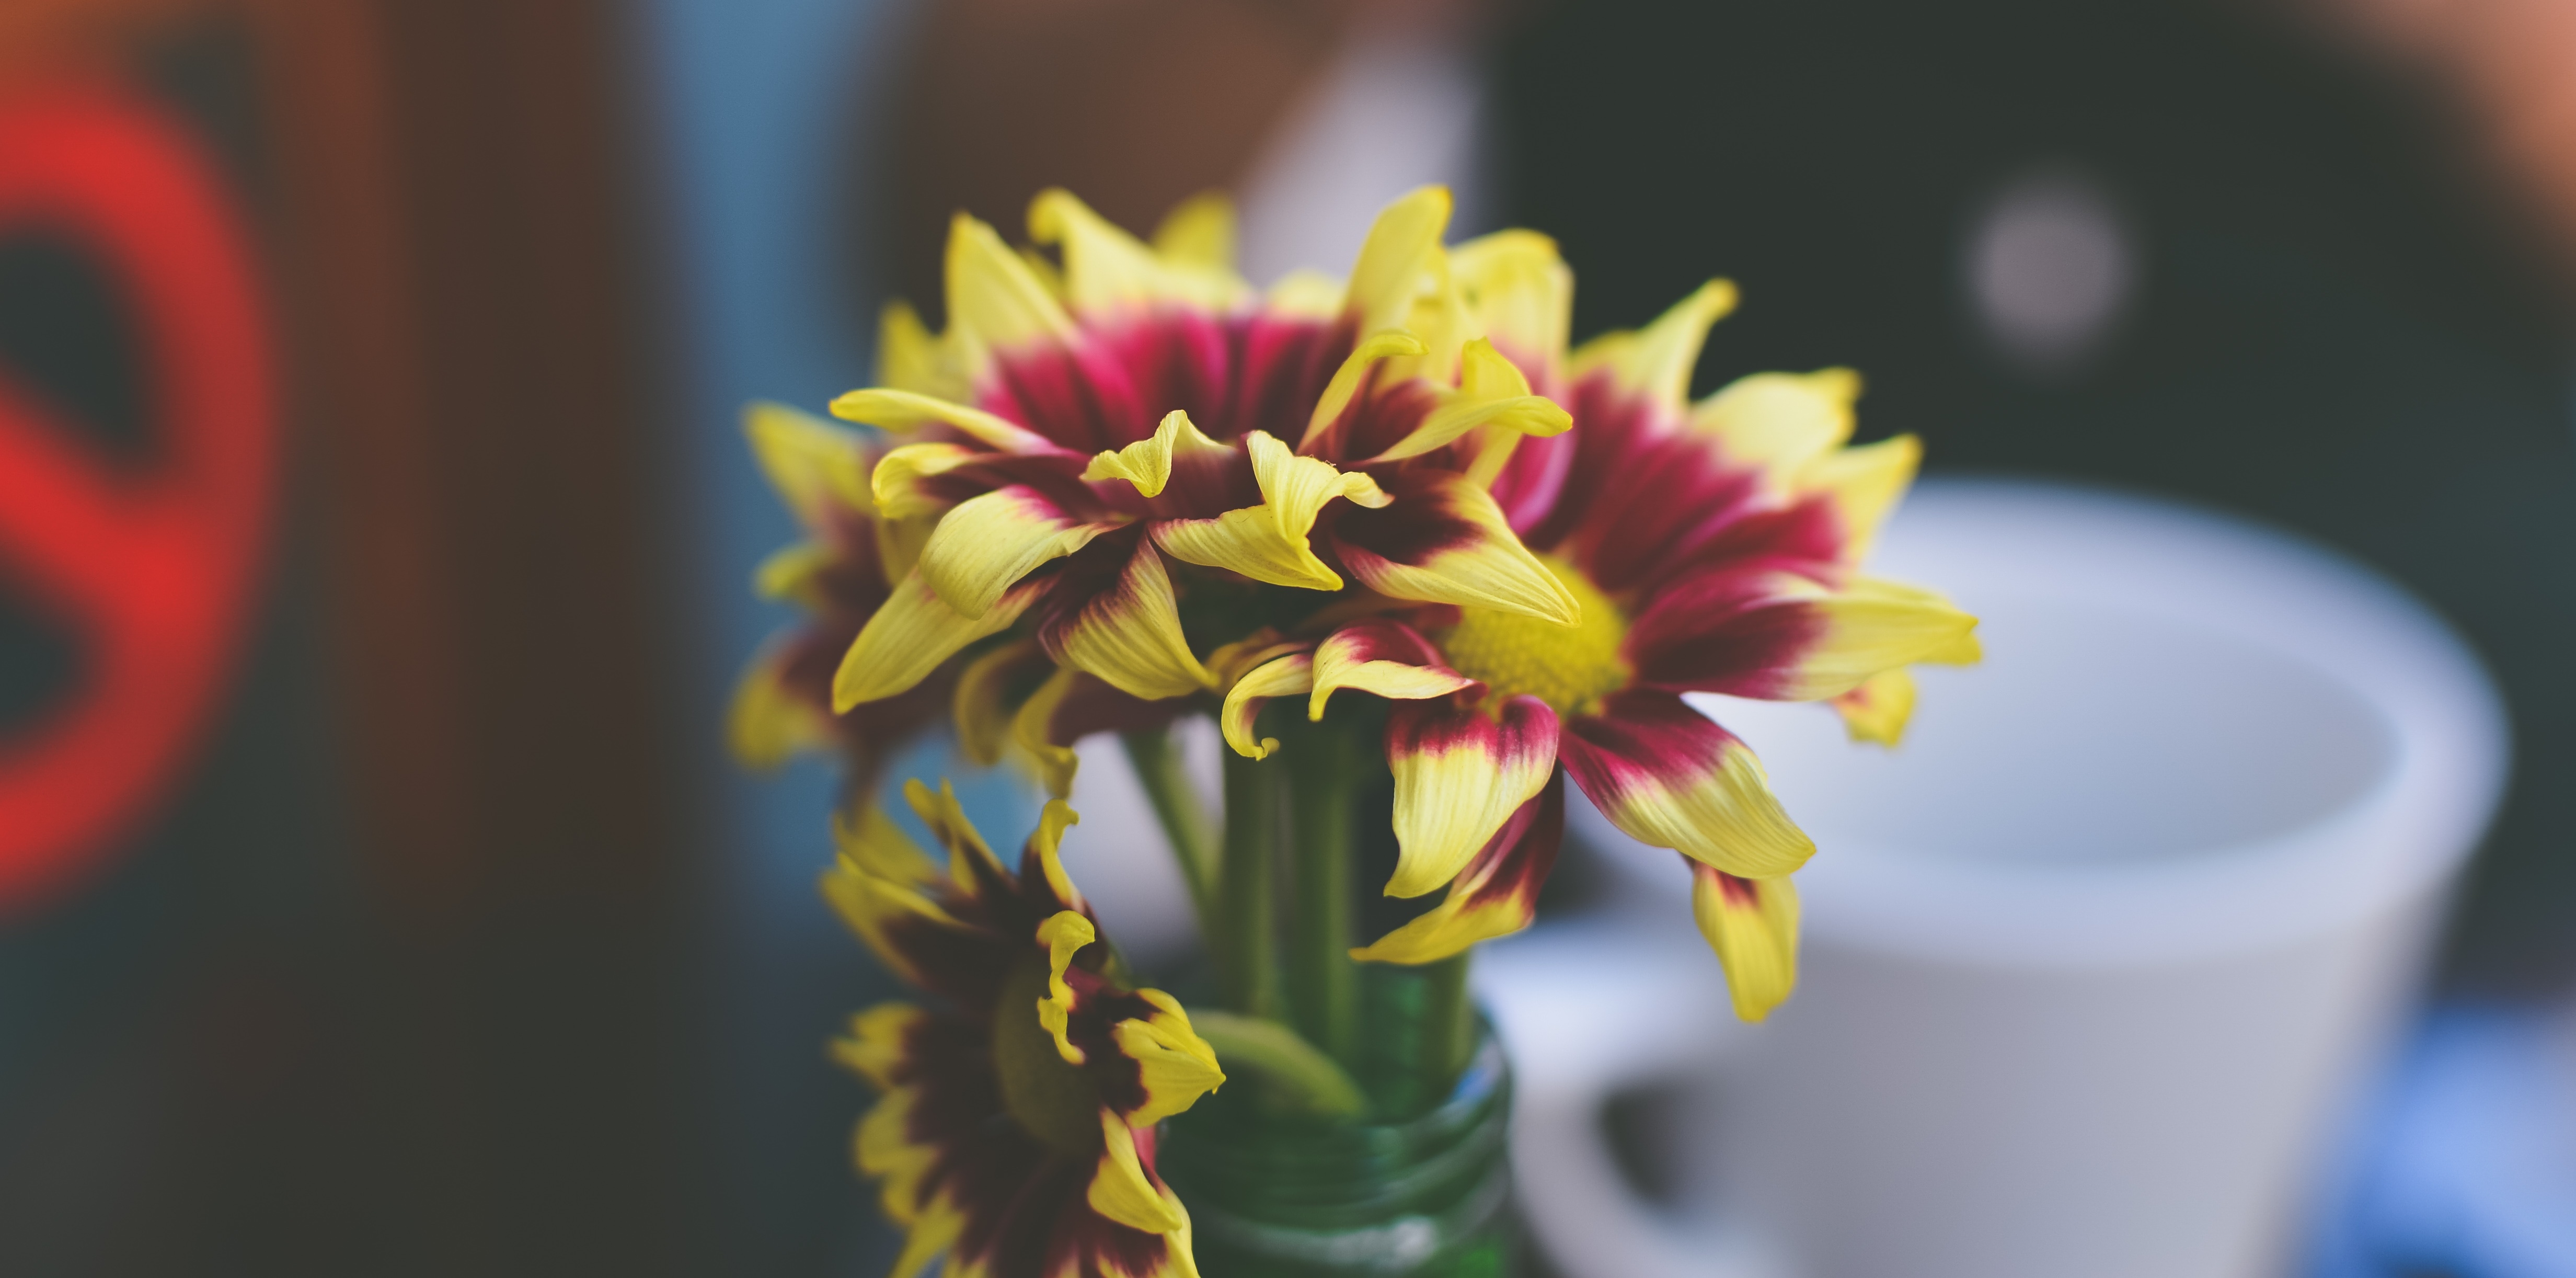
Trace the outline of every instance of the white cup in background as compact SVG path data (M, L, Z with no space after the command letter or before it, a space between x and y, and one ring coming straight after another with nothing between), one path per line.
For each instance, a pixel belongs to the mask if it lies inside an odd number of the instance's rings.
M1820 853L1797 880L1807 909L1800 987L1765 1026L1734 1026L1715 962L1689 927L1686 878L1673 853L1634 845L1579 802L1569 820L1617 869L1602 909L1487 949L1478 982L1514 1051L1520 1077L1514 1153L1528 1219L1568 1278L2249 1278L2283 1273L2310 1175L2342 1106L2414 989L2452 875L2485 829L2508 769L2505 717L2476 660L2433 615L2382 579L2309 543L2198 509L2089 489L1992 479L1925 483L1887 530L1874 571L1941 588L1983 618L1984 666L1923 670L1913 730L1897 751L1850 744L1824 708L1709 700L1702 706L1751 743ZM1679 1088L1669 1130L1679 1202L1643 1203L1616 1173L1597 1116L1611 1093L1649 1083Z

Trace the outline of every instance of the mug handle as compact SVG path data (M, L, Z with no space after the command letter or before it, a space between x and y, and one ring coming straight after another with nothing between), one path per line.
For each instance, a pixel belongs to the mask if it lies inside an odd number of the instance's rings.
M1741 1041L1718 965L1696 933L1607 918L1548 924L1484 950L1475 968L1478 990L1512 1055L1516 1087L1510 1152L1523 1216L1556 1269L1569 1278L1790 1278L1791 1271L1772 1248L1748 1230L1725 1220L1684 1222L1640 1197L1619 1170L1599 1118L1604 1104L1622 1087L1703 1071Z

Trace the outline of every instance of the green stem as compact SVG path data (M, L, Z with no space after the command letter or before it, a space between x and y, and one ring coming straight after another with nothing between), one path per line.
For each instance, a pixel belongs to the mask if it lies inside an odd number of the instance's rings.
M1474 1042L1474 1009L1467 985L1471 950L1420 968L1424 978L1422 1064L1432 1103L1446 1097L1466 1065Z
M1304 1037L1347 1068L1356 1063L1359 1041L1358 969L1348 953L1354 942L1355 800L1358 787L1357 757L1347 733L1328 728L1300 734L1287 751L1293 799L1290 815L1294 836L1292 876L1295 895L1289 955L1290 1003Z
M1224 1069L1255 1074L1269 1086L1269 1095L1293 1112L1335 1117L1354 1117L1365 1111L1366 1101L1361 1089L1343 1068L1287 1026L1272 1021L1211 1009L1196 1009L1189 1013L1194 1031L1215 1050Z
M1123 734L1123 743L1138 778L1178 860L1204 937L1214 933L1219 853L1215 831L1198 792L1186 774L1179 749L1169 728Z
M1224 758L1225 841L1218 885L1218 926L1207 939L1217 965L1224 1001L1234 1011L1277 1020L1281 1014L1273 890L1280 822L1280 768L1228 751Z

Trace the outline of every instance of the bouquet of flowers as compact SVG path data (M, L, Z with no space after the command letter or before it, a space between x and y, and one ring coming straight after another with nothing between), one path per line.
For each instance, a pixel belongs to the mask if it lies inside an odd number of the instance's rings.
M896 1278L942 1254L963 1275L1195 1274L1189 1213L1157 1171L1158 1127L1237 1071L1282 1111L1354 1119L1397 1103L1366 1077L1374 1043L1403 1039L1433 1098L1464 1066L1477 1029L1463 983L1469 947L1526 927L1561 842L1568 779L1622 832L1675 852L1740 1017L1759 1021L1793 986L1798 908L1790 877L1813 852L1745 744L1683 701L1686 692L1828 703L1856 739L1895 744L1915 700L1909 665L1976 661L1975 621L1935 592L1866 575L1861 559L1918 466L1913 437L1849 446L1860 379L1847 369L1750 375L1693 404L1686 389L1707 330L1736 303L1729 283L1710 281L1650 324L1568 347L1572 275L1546 237L1517 229L1447 246L1448 192L1425 187L1382 212L1345 281L1301 272L1258 291L1231 270L1231 212L1212 198L1187 203L1142 241L1058 190L1033 202L1025 249L961 214L947 246L944 333L899 303L884 315L878 386L841 395L830 412L892 436L892 445L771 405L748 414L753 448L810 537L762 566L757 585L808 613L756 659L737 696L734 744L754 764L814 746L838 750L850 773L825 894L880 959L936 1001L864 1011L835 1051L883 1093L858 1132L857 1159L908 1238ZM1130 978L1059 857L1078 739L1122 733L1189 887L1212 961L1214 1006L1191 1008ZM906 787L940 865L869 801L892 747L945 717L977 763L1019 759L1054 794L1014 866L997 857L945 788ZM1169 729L1187 715L1214 716L1227 746L1220 816L1187 782ZM1380 964L1416 969L1411 997L1372 1001L1363 971ZM1368 926L1361 887L1412 905L1384 929Z

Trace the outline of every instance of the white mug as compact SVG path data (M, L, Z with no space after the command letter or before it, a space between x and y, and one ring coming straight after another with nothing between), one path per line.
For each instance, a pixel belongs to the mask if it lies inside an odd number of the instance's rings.
M1615 868L1605 907L1488 948L1478 984L1514 1052L1519 1077L1514 1156L1526 1218L1568 1278L2253 1278L2285 1272L2311 1176L2342 1107L2412 994L2452 876L2486 826L2508 770L2506 720L2479 664L2439 620L2386 581L2321 548L2211 512L2109 492L2026 481L1926 482L1887 529L1874 571L1943 589L1984 619L1982 667L1923 670L1912 733L1894 752L1850 743L1825 709L1710 699L1702 706L1749 741L1820 852L1797 880L1806 908L1800 987L1765 1025L1734 1025L1716 963L1693 933L1678 854L1631 843L1583 804L1568 817ZM1648 1083L1679 1089L1668 1129L1679 1201L1649 1205L1617 1173L1598 1116L1609 1095Z

